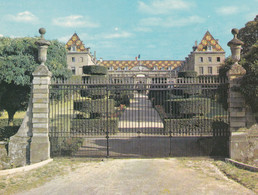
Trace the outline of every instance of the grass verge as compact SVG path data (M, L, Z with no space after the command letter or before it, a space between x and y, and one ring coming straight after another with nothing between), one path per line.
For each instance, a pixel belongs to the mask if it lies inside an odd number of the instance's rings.
M238 168L233 165L232 164L221 161L214 161L214 164L229 178L243 185L258 194L258 174L257 172L253 172L246 170Z
M55 178L58 176L62 176L67 174L71 171L73 171L82 166L86 163L100 161L99 159L87 159L75 158L71 159L65 158L55 158L52 162L48 164L43 167L30 171L4 176L0 176L0 194L4 194L6 195L13 194L18 192L27 191L33 188L34 188L38 187Z

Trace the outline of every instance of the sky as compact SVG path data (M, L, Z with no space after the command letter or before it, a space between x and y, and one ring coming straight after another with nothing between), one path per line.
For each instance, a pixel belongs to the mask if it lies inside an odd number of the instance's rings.
M133 60L140 54L140 60L184 60L192 50L195 40L200 42L207 30L212 34L215 39L219 39L219 43L226 52L226 56L230 56L230 50L226 43L233 38L231 31L232 28L243 28L247 22L253 20L258 13L258 0L154 0L64 0L0 0L0 37L32 37L39 36L38 29L44 27L46 31L45 39L52 40L57 39L62 42L66 43L71 37L76 32L87 48L90 47L92 53L96 51L98 59L102 58L105 60Z

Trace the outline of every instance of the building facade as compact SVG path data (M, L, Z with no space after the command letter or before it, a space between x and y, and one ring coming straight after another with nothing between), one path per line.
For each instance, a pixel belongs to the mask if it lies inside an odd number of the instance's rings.
M198 75L218 75L219 73L219 68L224 61L225 61L225 52L221 46L219 44L218 40L215 40L208 30L199 44L198 45L196 41L192 51L185 60L182 67L182 70L187 70L196 71Z
M225 60L225 52L219 44L213 37L208 30L201 41L198 46L196 41L192 51L184 61L180 60L112 60L96 60L96 51L93 56L90 51L90 48L86 48L82 41L81 41L79 37L75 32L66 44L67 54L67 61L68 67L74 75L83 75L82 67L92 65L98 65L107 67L110 75L117 76L122 75L126 75L129 77L145 79L148 84L152 78L167 78L176 77L178 71L188 71L186 70L196 71L200 75L218 75L218 71L220 66Z

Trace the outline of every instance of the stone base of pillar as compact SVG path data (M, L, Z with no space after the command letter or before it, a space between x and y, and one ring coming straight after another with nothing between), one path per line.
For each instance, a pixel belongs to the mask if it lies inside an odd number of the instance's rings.
M26 137L15 135L10 138L10 140L8 150L9 150L8 154L10 159L10 165L14 167L24 166L30 163L30 137Z
M31 164L40 162L45 160L50 159L50 146L49 137L43 136L33 136L31 141L30 154L30 162Z

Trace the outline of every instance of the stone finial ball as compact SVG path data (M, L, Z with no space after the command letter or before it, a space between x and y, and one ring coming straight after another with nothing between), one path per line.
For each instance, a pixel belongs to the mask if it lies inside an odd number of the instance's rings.
M231 32L234 36L235 35L239 33L239 30L235 28L233 28Z
M40 34L42 35L46 33L46 29L44 28L40 28L39 31Z

